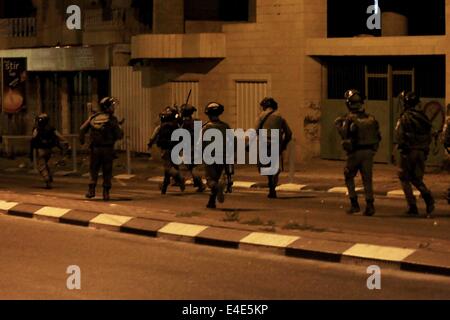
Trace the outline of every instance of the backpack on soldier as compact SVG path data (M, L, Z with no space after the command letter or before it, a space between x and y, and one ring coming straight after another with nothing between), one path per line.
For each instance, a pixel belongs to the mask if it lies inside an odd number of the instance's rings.
M172 135L174 131L178 128L176 124L172 122L166 122L161 125L160 130L157 141L156 143L159 148L163 150L171 150L175 143L175 142L172 141Z
M432 125L429 119L423 112L416 110L409 110L403 114L401 119L403 126L405 132L406 142L409 147L417 146L421 146L427 149L432 140Z
M381 140L378 121L371 115L364 114L363 116L359 115L352 116L351 119L350 132L354 146L356 147L361 146L372 146L377 147Z
M108 144L113 139L112 135L112 131L110 123L110 115L103 113L99 113L91 118L90 124L92 129L90 136L92 145L97 146Z
M37 135L35 139L35 145L39 148L47 149L51 149L57 146L59 142L59 141L55 133L56 129L48 125L46 127L42 128L36 128L37 132Z

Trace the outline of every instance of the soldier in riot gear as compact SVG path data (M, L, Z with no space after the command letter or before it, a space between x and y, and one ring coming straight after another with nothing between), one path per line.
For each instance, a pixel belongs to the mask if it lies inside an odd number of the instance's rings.
M226 123L220 120L220 116L224 113L224 106L215 102L210 102L205 109L205 114L208 116L209 120L203 127L202 131L203 135L210 130L214 129L218 130L222 133L224 144L222 163L205 164L205 169L208 187L211 189L210 197L206 208L212 209L216 209L216 200L220 203L224 203L224 196L225 186L221 178L224 171L229 170L230 166L226 165L226 152L227 130L231 127ZM210 142L204 142L204 148L207 147ZM227 172L226 172L226 174L232 174Z
M100 169L102 169L103 175L103 201L110 201L110 191L112 186L113 166L113 161L115 158L115 153L114 146L117 141L123 139L123 131L118 120L114 115L115 108L119 102L115 99L110 97L106 97L100 101L100 109L101 111L91 116L80 128L80 144L85 145L85 136L89 131L90 135L90 179L88 191L86 197L90 199L94 198L96 193L96 188Z
M373 184L373 161L381 140L381 135L378 121L371 115L365 112L364 105L364 97L358 90L352 89L345 93L346 104L349 111L345 116L336 119L335 123L342 140L342 145L347 154L347 161L344 174L351 205L347 213L351 214L360 212L361 211L355 186L355 177L359 171L361 174L365 192L366 204L366 209L363 215L370 216L375 215Z
M69 148L69 144L59 132L54 127L50 125L50 120L48 114L42 113L36 119L36 123L33 129L30 151L30 159L34 159L34 150L36 150L37 162L38 170L45 182L47 190L52 188L53 177L49 165L49 161L52 155L52 149L57 146L63 154Z
M164 164L164 180L161 188L161 192L164 196L167 192L172 177L178 186L179 186L181 191L185 191L185 181L180 172L178 165L174 164L171 153L177 142L172 141L172 133L179 128L179 114L177 108L173 107L167 107L160 115L161 123L159 129L156 129L149 143L150 148L155 142L161 150L162 154L161 156Z
M286 150L289 143L292 139L292 132L288 125L286 120L282 117L278 110L278 104L272 97L266 97L259 103L263 110L259 116L257 121L256 128L257 134L262 129L268 130L267 143L268 153L271 153L271 145L272 141L270 141L271 137L270 131L275 129L280 130L279 135L280 142L278 140L279 150L279 158L278 163L282 163L282 153ZM268 198L273 199L277 198L276 187L278 186L279 176L282 169L281 169L274 175L268 175L268 181L269 191ZM265 166L259 163L258 166L260 170Z
M187 165L188 172L189 171L193 178L194 187L197 188L197 192L202 192L206 189L203 183L202 178L196 171L196 166L193 161L194 157L195 144L194 137L194 123L199 120L193 117L194 113L198 110L194 106L187 104L183 104L180 109L181 121L181 128L182 128L190 132L191 136L191 155L192 163Z
M435 202L431 192L424 183L423 179L425 171L425 165L429 152L432 139L432 124L426 115L421 111L416 108L420 103L420 98L415 92L402 92L400 98L403 104L403 111L397 123L395 131L397 147L400 153L399 166L399 176L408 206L407 214L412 215L418 215L419 213L416 202L416 199L413 193L412 184L419 190L426 204L427 215L430 215L434 210L435 206Z

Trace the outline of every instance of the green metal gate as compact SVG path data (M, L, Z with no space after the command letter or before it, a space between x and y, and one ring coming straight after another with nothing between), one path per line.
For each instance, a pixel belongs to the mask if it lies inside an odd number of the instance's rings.
M376 156L375 161L390 164L395 142L394 132L397 121L401 113L401 107L397 97L402 90L416 90L415 85L415 72L414 68L397 67L387 63L367 63L364 67L364 77L359 80L359 87L356 82L345 89L354 88L361 90L367 97L365 108L367 112L375 116L380 124L380 129L382 136L382 140L379 151ZM329 93L327 97L333 97L323 100L323 104L321 136L321 155L322 159L341 160L345 158L345 154L341 146L341 139L334 125L335 118L343 115L348 112L345 103L344 99L336 99L339 92ZM436 166L441 164L445 156L444 150L440 142L436 138L433 142L428 162L428 165ZM430 101L438 102L442 107L446 103L444 98L421 98L423 108ZM438 132L443 120L440 113L433 120L434 132ZM341 96L343 96L345 91L342 85L335 85L328 80L328 85L335 86L342 92ZM340 75L335 79L345 82L345 75ZM355 68L356 72L360 72Z

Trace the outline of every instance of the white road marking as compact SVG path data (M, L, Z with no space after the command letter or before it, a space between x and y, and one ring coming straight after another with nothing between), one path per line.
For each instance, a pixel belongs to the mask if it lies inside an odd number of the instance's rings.
M348 195L348 189L345 187L335 187L328 190L328 193L335 193ZM360 187L355 188L356 192L359 192L364 190L364 188Z
M120 180L130 180L136 177L136 175L120 174L121 175L117 175L113 178Z
M300 239L300 237L292 236L280 235L264 233L252 233L240 241L241 243L246 244L250 244L266 246L270 246L283 248L288 246L294 242Z
M152 177L147 180L149 182L151 182L162 183L164 179L164 177L160 176L162 177Z
M194 237L198 235L209 227L205 226L197 225L178 223L170 223L158 231L160 233L175 235L183 236Z
M87 178L91 177L90 176L90 173L86 173L82 175L82 177ZM103 175L101 171L99 174L99 178L100 177Z
M5 210L5 211L9 210L18 205L18 203L14 202L12 202L0 201L0 210Z
M404 198L405 196L403 190L394 190L387 193L388 198L389 197L396 198ZM420 192L416 190L414 192L414 196L418 197L419 195L420 197Z
M240 188L251 188L257 183L255 182L238 181L234 181L233 186L233 187Z
M355 257L371 259L391 261L398 262L402 261L415 252L416 250L412 249L408 249L396 247L391 247L374 245L362 244L356 244L345 252L344 251L343 256Z
M105 214L101 214L96 217L90 221L90 223L97 224L113 226L119 227L125 224L130 221L133 217L115 215Z
M286 192L298 192L305 188L306 186L307 185L295 184L282 184L276 188L277 191Z
M71 211L71 209L67 209L50 207L44 207L34 213L36 214L34 215L50 217L59 218Z

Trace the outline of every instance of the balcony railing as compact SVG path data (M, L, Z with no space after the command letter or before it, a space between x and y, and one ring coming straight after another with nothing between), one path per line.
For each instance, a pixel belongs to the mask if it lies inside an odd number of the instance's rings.
M20 18L4 19L0 19L0 36L5 37L24 38L35 37L37 32L36 27L36 20L33 16L28 18Z

